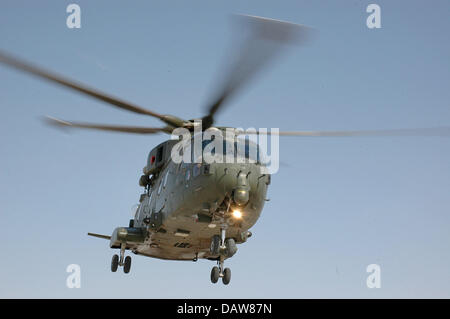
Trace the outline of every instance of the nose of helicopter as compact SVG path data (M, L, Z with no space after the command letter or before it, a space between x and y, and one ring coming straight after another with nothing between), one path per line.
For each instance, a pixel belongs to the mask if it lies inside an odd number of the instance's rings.
M259 217L265 202L267 189L270 180L268 175L262 174L258 165L252 164L232 164L218 163L212 165L211 172L214 177L211 181L210 188L223 195L222 200L227 197L232 199L231 209L238 214L238 218L241 222L241 227L247 229L253 226Z
M229 195L233 200L234 204L239 207L245 206L250 200L251 182L250 177L253 171L251 165L240 165L220 164L216 164L215 167L215 181L216 185L223 194Z

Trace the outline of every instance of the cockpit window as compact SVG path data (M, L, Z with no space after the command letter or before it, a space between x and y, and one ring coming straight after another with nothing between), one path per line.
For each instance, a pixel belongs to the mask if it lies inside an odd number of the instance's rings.
M250 144L248 140L242 140L235 144L236 149L236 153L238 157L244 158L250 162L259 162L259 149L257 144L251 143Z
M232 142L224 139L222 149L222 155L229 156L244 158L251 162L255 162L259 163L259 146L255 143L251 143L247 140L239 140L239 142ZM206 146L212 142L211 140L205 140L202 142L203 150L203 155L205 155L205 150ZM215 155L218 150L215 148L208 148L206 152L210 151L211 155Z
M198 164L194 164L193 167L193 177L197 177L199 174L200 176L201 164L197 163Z

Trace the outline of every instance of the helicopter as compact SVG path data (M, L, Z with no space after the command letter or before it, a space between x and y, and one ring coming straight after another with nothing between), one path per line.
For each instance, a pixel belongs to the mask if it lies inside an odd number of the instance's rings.
M268 18L244 15L238 15L239 21L245 24L248 35L237 51L234 61L223 75L223 82L210 102L206 106L206 115L197 119L185 120L173 115L161 114L115 97L36 66L5 52L0 51L0 63L86 95L115 107L135 113L155 118L165 123L164 127L148 127L108 125L65 121L51 117L46 118L47 123L58 127L87 129L136 134L153 134L162 133L171 134L172 138L159 144L149 152L143 172L139 179L139 185L144 188L134 215L126 227L116 227L111 235L88 233L89 236L109 240L109 247L119 251L111 259L111 271L116 272L120 266L126 274L131 270L131 257L126 255L127 251L137 255L168 260L191 260L206 259L218 263L211 270L210 279L213 284L221 280L227 286L231 280L231 270L225 267L225 260L234 256L238 249L237 245L245 243L252 235L251 229L259 219L267 199L266 195L271 181L271 174L264 170L266 163L262 158L259 144L239 137L243 133L232 127L214 126L216 116L236 93L267 65L278 56L282 49L294 44L304 44L314 31L306 26ZM407 136L416 135L435 136L450 135L450 127L431 128L352 131L280 131L268 133L255 132L251 134L273 134L281 136L323 137L382 136ZM210 150L214 157L223 158L231 154L232 161L207 161L195 158L190 147L200 137L200 154L213 144ZM174 161L173 156L177 153L189 154L181 161ZM180 129L188 135L182 144ZM207 132L211 133L211 139L204 139ZM233 134L225 134L229 130Z

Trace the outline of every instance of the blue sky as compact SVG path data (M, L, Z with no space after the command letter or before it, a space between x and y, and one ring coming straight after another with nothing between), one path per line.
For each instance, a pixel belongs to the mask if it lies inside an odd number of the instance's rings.
M173 262L134 256L131 274L111 273L108 266L113 252L106 241L86 236L87 231L109 234L118 225L126 226L142 190L137 183L150 148L164 140L165 135L141 136L82 131L66 134L45 126L39 118L46 114L70 120L153 126L159 124L156 120L128 113L0 66L0 141L3 153L0 159L0 239L3 249L0 270L0 297L121 298L385 298L450 297L450 160L450 139L425 137L319 138L284 137L280 143L280 161L285 164L272 179L268 201L258 223L251 229L254 235L227 264L234 271L230 286L212 285L208 276L213 262ZM0 48L78 80L158 112L193 118L202 115L212 89L221 76L222 59L226 57L231 38L230 13L241 13L281 19L314 27L318 33L308 47L292 48L275 66L261 74L220 115L218 124L245 127L277 127L281 130L336 130L429 127L450 125L450 46L448 42L450 2L444 1L373 1L136 1L131 4L112 1L2 1L0 13ZM81 5L83 28L76 30L66 28L66 6L72 2ZM382 29L373 30L366 28L366 6L374 2L381 6ZM71 263L81 265L81 289L66 288L66 267ZM381 266L381 289L366 288L366 266L376 263Z

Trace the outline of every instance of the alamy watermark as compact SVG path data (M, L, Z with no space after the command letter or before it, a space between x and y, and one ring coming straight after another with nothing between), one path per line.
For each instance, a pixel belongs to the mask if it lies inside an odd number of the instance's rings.
M67 266L66 271L66 272L70 273L66 280L66 286L71 289L74 288L81 288L81 267L77 264L71 264Z
M377 4L369 4L366 9L366 12L371 14L367 17L366 22L366 24L369 29L374 29L374 28L378 29L381 28L381 9L379 5Z
M81 9L79 5L77 4L69 4L66 9L66 13L70 13L66 20L66 24L68 28L72 29L75 28L81 28Z
M366 272L370 273L366 280L366 284L368 288L381 288L381 267L377 264L371 264L367 266L366 271Z
M81 7L77 4L73 3L68 5L66 9L66 13L69 13L66 20L66 26L71 29L77 29L81 28ZM381 8L378 4L370 4L366 7L366 11L369 15L366 20L366 26L370 29L381 29Z

